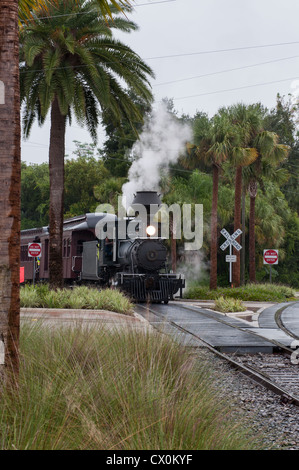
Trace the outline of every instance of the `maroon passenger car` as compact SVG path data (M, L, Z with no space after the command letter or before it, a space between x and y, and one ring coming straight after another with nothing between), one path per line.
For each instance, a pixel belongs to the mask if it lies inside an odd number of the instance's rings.
M83 215L65 220L63 226L63 277L65 281L72 281L77 280L82 268L82 260L83 242L95 240L95 228L96 224L103 214L99 215L94 213L88 213ZM42 256L37 260L38 276L40 280L49 278L49 231L47 226L41 228L23 230L21 233L21 267L24 267L25 275L25 281L33 280L33 258L28 257L28 244L35 241L41 243L42 247Z

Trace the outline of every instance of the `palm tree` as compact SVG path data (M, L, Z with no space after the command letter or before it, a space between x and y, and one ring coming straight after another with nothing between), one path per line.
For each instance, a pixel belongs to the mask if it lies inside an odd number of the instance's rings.
M50 110L51 123L49 157L50 185L50 201L49 220L50 234L49 253L50 257L49 268L50 284L55 288L62 285L62 234L63 212L64 160L66 121L70 121L73 113L81 125L86 125L92 137L96 141L96 132L101 111L102 115L109 114L117 125L124 118L134 128L134 122L142 122L142 115L131 98L131 93L149 103L153 99L149 87L149 78L154 74L135 52L121 42L113 38L112 33L113 27L125 32L136 31L137 25L124 17L117 17L115 8L110 8L114 14L112 24L108 24L94 7L94 2L83 0L44 0L44 4L32 11L32 20L22 28L20 36L21 52L20 79L21 85L21 98L24 105L24 134L28 137L33 122L37 119L39 126L43 124Z
M3 371L0 365L0 376L5 373L4 378L11 378L10 372L17 377L19 366L18 346L19 340L19 319L20 315L19 292L20 233L20 171L21 167L20 156L20 109L19 76L18 4L18 0L1 0L0 5L0 84L4 94L0 100L0 149L1 161L0 182L1 186L0 205L0 332L0 342L4 344L5 357Z
M222 108L219 114L227 116L235 129L236 135L238 135L238 140L237 144L232 151L230 162L236 169L235 182L235 198L234 221L234 231L241 228L241 213L242 187L243 169L253 163L258 157L258 152L253 143L255 138L261 130L261 125L263 117L262 110L259 104L247 106L239 103L228 108ZM236 261L233 265L233 284L236 288L240 286L240 252L234 249L234 253L236 256Z
M249 232L249 276L250 282L256 282L255 246L255 205L258 188L258 184L263 185L263 178L280 180L278 179L286 180L286 172L282 169L278 169L279 164L287 158L289 151L289 146L278 143L278 136L276 133L262 130L258 134L253 142L258 153L258 157L254 163L248 169L246 177L250 199Z
M217 114L210 120L206 115L202 114L197 117L194 123L194 139L195 145L189 147L189 157L187 161L185 159L184 164L190 168L198 166L199 161L206 165L212 167L213 181L212 207L211 214L211 231L210 254L210 289L217 289L217 265L218 231L218 219L217 215L218 199L219 173L222 164L230 157L236 137L232 126L226 116Z
M257 191L257 175L262 172L262 167L275 166L286 157L287 146L278 144L278 135L272 132L265 131L263 127L265 112L260 104L256 104L247 106L239 103L226 109L224 107L219 113L227 116L235 128L240 140L238 147L234 148L230 161L236 167L235 190L235 204L234 231L241 227L241 201L243 170L248 167L246 184L249 184L250 206L249 238L250 280L255 282L255 243L254 238L255 222L254 218L255 208L254 208ZM234 265L233 272L233 283L236 288L240 285L240 254L236 251L237 261Z

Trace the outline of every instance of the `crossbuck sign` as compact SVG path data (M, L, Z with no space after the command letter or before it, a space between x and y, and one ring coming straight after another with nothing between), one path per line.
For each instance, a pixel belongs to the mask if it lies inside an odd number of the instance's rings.
M227 232L227 230L223 228L220 233L226 238L226 240L220 247L223 251L228 247L230 248L230 252L229 256L226 257L226 261L229 262L230 266L229 275L229 282L232 283L232 262L236 262L236 256L232 255L232 246L238 251L240 251L242 247L236 240L237 237L242 234L242 230L238 229L231 235Z

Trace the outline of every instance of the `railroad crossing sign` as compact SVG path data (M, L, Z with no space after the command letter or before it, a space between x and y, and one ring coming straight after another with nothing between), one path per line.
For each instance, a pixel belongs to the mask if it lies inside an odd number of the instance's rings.
M242 230L238 229L231 235L230 236L226 229L222 229L220 233L227 239L227 240L219 247L224 251L228 246L233 245L236 250L237 248L237 251L240 251L242 247L241 246L236 240L237 237L242 234Z
M223 228L220 233L226 238L226 241L219 247L224 251L228 246L230 250L230 254L226 256L226 261L229 262L230 266L229 273L229 281L231 284L232 280L232 263L237 261L236 260L236 255L232 255L232 246L238 251L240 251L242 247L236 240L237 237L242 234L242 230L238 229L231 235L227 232L227 230Z
M41 255L41 251L42 247L41 243L29 243L28 246L28 257L35 257L33 258L40 257Z
M278 263L278 250L268 249L269 250L264 250L263 259L263 264L267 264L271 265L275 264L276 266Z

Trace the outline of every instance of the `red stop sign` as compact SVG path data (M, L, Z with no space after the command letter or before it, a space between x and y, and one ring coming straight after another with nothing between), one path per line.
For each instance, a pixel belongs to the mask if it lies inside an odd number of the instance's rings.
M264 264L270 264L270 265L274 264L278 264L278 250L274 250L270 249L268 250L264 250Z
M40 257L41 255L41 244L39 243L29 243L28 246L28 256L31 257Z

